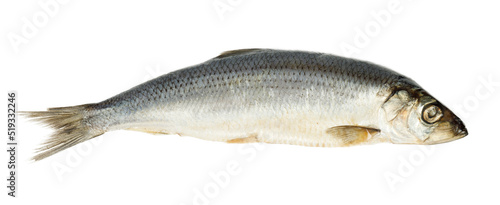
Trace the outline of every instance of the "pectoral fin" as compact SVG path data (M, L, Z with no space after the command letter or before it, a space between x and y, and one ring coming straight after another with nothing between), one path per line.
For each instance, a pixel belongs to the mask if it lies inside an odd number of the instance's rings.
M369 140L375 135L381 131L378 129L371 128L367 127L355 126L338 126L334 127L328 128L326 132L336 138L337 138L341 139L344 144L344 146L349 146L359 144L363 142L365 142Z

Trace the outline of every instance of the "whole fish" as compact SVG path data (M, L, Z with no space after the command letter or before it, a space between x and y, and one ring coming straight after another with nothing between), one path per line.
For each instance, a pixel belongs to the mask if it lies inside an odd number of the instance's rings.
M56 130L39 150L33 160L40 160L65 149L113 130L129 130L194 137L207 140L235 143L262 142L324 147L347 146L385 142L400 144L434 144L460 139L469 133L460 119L411 79L386 68L367 62L321 53L264 49L244 49L225 52L203 63L172 72L146 82L102 102L68 107L50 108L46 111L23 112L29 117L42 122Z

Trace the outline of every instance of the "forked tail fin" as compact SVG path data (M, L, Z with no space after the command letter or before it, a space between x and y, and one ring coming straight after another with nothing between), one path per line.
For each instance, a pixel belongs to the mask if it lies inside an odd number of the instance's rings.
M36 150L36 154L32 159L36 161L43 159L75 145L98 136L104 133L102 130L91 127L94 116L95 110L91 109L93 104L85 104L76 106L66 107L50 108L46 111L33 111L21 112L21 114L35 121L40 122L49 127L51 127L55 130L47 140Z

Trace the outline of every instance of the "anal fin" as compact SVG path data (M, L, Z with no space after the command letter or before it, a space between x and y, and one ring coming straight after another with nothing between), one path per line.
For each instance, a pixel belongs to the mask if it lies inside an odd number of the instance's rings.
M257 134L252 134L247 137L239 138L232 139L227 141L227 143L252 143L259 142L259 140L257 138Z
M167 134L165 135L171 134L171 133L161 130L157 130L145 128L137 127L130 127L132 128L128 128L127 130L143 132L156 135L161 134Z

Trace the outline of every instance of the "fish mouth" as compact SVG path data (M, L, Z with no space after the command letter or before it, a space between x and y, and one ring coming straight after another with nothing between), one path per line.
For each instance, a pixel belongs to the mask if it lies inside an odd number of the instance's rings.
M453 133L451 137L437 140L432 140L429 138L425 139L423 143L424 144L429 145L445 143L457 140L463 138L468 135L468 131L463 122L457 117L454 118L453 128L450 130L445 132L452 132L449 134Z
M466 129L464 122L463 124L462 120L457 117L454 118L454 123L452 124L455 124L454 128L453 132L454 130L455 135L461 136L463 136L459 138L461 138L467 136L468 134L467 127Z
M427 141L428 139L425 140L423 144L425 145L429 145L440 144L449 142L457 140L463 138L468 135L468 134L467 130L463 130L461 131L453 137L445 139L434 141Z

